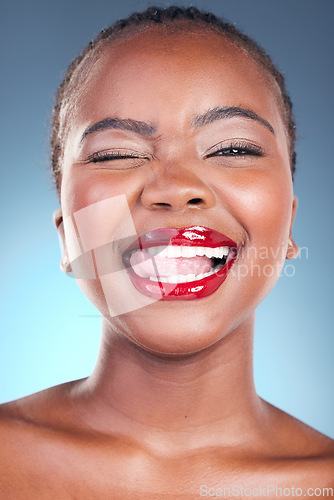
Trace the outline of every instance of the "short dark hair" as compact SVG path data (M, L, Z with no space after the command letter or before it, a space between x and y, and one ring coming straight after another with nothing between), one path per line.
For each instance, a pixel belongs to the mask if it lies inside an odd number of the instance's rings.
M265 50L260 47L253 39L240 31L232 24L220 18L209 12L205 12L193 7L186 8L173 6L167 8L151 7L142 12L135 12L127 18L118 21L98 34L71 63L64 78L59 87L53 112L51 139L51 159L53 175L58 193L60 192L61 180L62 135L61 118L61 112L63 105L71 100L71 84L75 73L78 68L83 69L85 62L93 56L108 43L116 39L124 37L153 26L174 27L176 22L185 21L214 32L221 34L233 43L247 51L275 80L279 88L281 94L283 115L289 143L290 162L292 178L294 174L296 162L295 143L295 126L291 100L287 92L283 75L277 68Z

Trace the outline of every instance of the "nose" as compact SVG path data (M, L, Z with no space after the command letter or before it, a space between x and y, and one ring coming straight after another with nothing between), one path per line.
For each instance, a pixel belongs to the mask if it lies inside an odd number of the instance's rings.
M209 185L190 166L186 167L175 163L172 165L156 165L152 166L151 177L147 179L141 195L142 204L147 208L154 209L167 209L171 211L180 211L189 208L212 208L215 204L215 196Z

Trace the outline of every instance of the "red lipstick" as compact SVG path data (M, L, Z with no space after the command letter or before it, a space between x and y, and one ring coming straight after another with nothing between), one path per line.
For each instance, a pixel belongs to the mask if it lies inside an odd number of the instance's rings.
M123 261L132 282L137 290L148 297L158 300L192 300L206 297L215 292L224 281L237 256L237 243L215 230L200 226L179 228L159 228L143 234L129 246L123 254Z

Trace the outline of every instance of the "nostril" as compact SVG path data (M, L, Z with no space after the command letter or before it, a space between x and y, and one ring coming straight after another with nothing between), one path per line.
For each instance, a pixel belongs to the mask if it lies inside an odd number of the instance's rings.
M153 206L160 207L171 207L171 204L168 203L158 202L153 204L155 205Z
M189 199L188 204L193 205L197 205L202 203L204 201L200 198L194 198L190 200Z

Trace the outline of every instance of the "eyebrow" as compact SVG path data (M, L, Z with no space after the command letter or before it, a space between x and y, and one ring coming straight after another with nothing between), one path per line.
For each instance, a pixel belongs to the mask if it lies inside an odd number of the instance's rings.
M156 131L155 127L154 127L149 124L144 122L131 119L111 118L106 118L90 126L83 134L80 141L81 142L90 134L101 130L114 129L131 131L143 136L152 136Z
M194 127L197 128L207 125L217 120L234 118L235 117L241 117L258 121L268 129L275 135L274 129L270 123L266 120L258 115L258 114L251 110L240 107L218 107L209 110L201 115L196 116L193 122Z
M223 119L228 119L240 116L241 117L258 121L268 129L275 135L274 129L269 122L251 110L240 107L216 107L200 115L196 116L193 122L193 127L198 128L207 125L215 121ZM89 127L83 134L81 138L80 143L90 134L98 131L112 129L125 130L133 132L143 136L153 136L158 131L155 127L145 122L131 119L111 118L105 118Z

